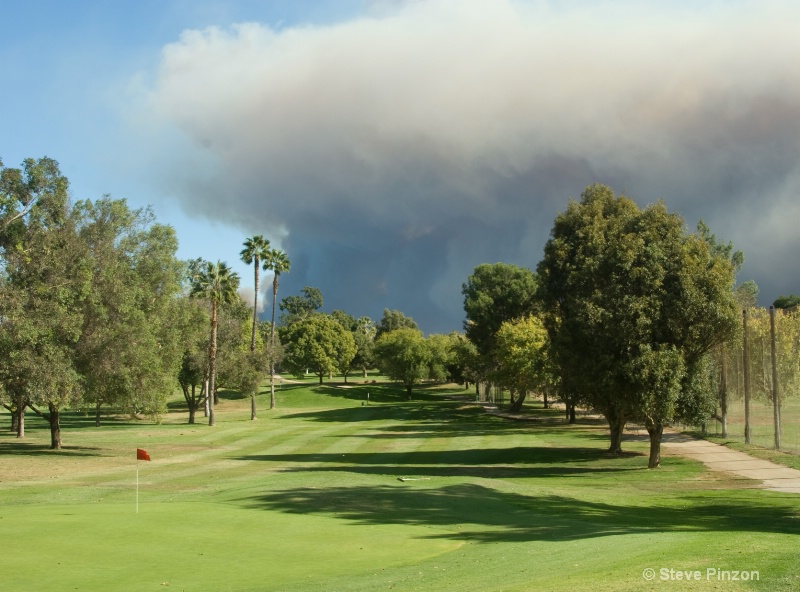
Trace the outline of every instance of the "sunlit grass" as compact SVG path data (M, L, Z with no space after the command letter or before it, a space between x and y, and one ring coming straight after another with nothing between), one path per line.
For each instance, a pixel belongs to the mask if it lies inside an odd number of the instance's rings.
M423 385L407 403L402 387L371 377L327 380L320 386L315 375L294 384L288 378L278 389L278 409L268 411L268 387L258 396L259 420L249 421L249 399L223 391L215 427L187 424L188 415L177 400L161 424L108 415L99 429L83 413L66 413L63 451L49 451L46 424L29 416L27 438L20 443L5 430L0 437L0 528L5 546L0 558L3 590L118 590L562 590L796 590L800 584L796 555L800 501L797 496L741 487L743 482L707 472L701 464L677 457L666 457L660 470L646 470L645 442L626 442L624 456L608 456L605 425L587 418L570 427L557 412L531 404L528 421L510 421L489 415L470 401L473 393L454 386ZM759 570L759 582L704 581L690 583L660 580L661 568L680 570ZM136 510L136 447L146 448L154 461L139 463L139 514ZM649 584L641 575L646 568L657 569L657 581Z

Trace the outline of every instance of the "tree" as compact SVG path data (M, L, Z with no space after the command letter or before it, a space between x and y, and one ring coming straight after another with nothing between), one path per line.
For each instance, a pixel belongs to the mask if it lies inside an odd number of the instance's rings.
M355 326L353 330L353 334L357 349L356 354L352 362L352 366L361 370L364 378L367 378L367 371L375 366L374 351L374 345L376 333L376 327L374 322L369 316L362 316L356 320Z
M478 265L462 287L466 317L465 326L465 334L476 346L482 355L489 355L493 350L496 335L503 323L524 317L536 311L537 278L534 272L527 268L504 263Z
M466 337L475 345L480 356L479 362L482 369L480 373L484 378L490 376L496 367L495 349L495 336L504 322L524 317L536 311L537 305L536 299L537 281L535 273L529 269L504 263L478 265L462 287L466 317L464 325Z
M512 394L512 405L511 410L515 412L520 410L528 393L532 391L543 390L548 381L547 346L547 333L543 323L538 317L532 315L515 320L504 322L495 336L497 365L492 377L496 383L508 389Z
M313 313L288 325L280 334L285 347L284 364L296 374L301 374L307 369L313 369L321 385L325 375L350 364L357 350L352 334L341 326L332 316L320 313Z
M757 305L759 292L759 288L755 281L751 280L747 280L741 284L736 288L734 293L739 309L752 308Z
M78 240L76 220L69 206L68 181L60 172L57 162L48 158L24 160L23 169L6 169L0 164L0 301L0 359L0 382L15 414L18 436L24 436L24 414L27 407L49 421L52 449L62 448L60 410L64 404L78 402L82 394L81 377L75 368L75 347L80 337L83 320L83 302L90 294L91 268L87 253ZM48 411L39 411L40 405L47 405Z
M269 241L260 235L256 235L245 240L243 249L240 254L242 261L248 264L254 263L254 289L255 293L254 298L250 352L255 354L256 349L256 338L258 322L258 302L260 265L262 261L266 261L269 257L271 252ZM256 405L255 392L251 392L251 420L256 420ZM251 356L255 359L256 355Z
M100 420L100 409L103 404L113 404L137 416L141 413L157 415L163 411L181 358L180 332L174 329L177 301L183 269L176 257L177 239L171 227L157 224L150 209L130 210L125 200L113 200L107 196L95 202L79 201L73 209L80 245L86 249L91 273L90 294L83 301L83 324L75 352L76 369L82 376L86 402L94 403L96 425Z
M429 376L432 356L431 351L421 331L409 327L405 327L382 334L375 342L375 355L381 372L403 384L406 390L408 400L411 400L414 385Z
M209 301L211 306L209 360L209 426L215 426L214 401L213 396L216 386L217 331L218 325L218 309L220 305L233 302L238 296L239 276L234 272L223 262L198 261L194 267L191 282L191 296L205 299Z
M779 309L789 309L800 305L800 296L793 294L788 296L784 295L779 296L773 303L774 308Z
M317 288L306 286L301 291L301 295L292 295L287 297L282 300L279 306L284 313L282 320L284 325L289 325L296 321L304 319L321 309L323 305L323 299L321 291Z
M276 402L274 385L276 344L275 339L275 311L279 282L279 276L290 271L291 264L285 252L277 249L270 249L263 263L263 269L273 271L273 291L270 342L270 409L276 408Z
M703 236L686 234L682 217L669 213L661 201L642 210L629 197L617 197L609 187L594 185L587 188L579 203L573 201L556 219L538 269L545 322L552 345L551 350L565 389L605 415L611 431L610 451L621 452L621 434L628 419L642 420L650 436L650 467L660 464L660 443L664 425L701 408L709 416L707 390L698 387L706 356L712 347L734 337L739 327L739 316L733 296L735 269L730 257L716 251Z
M377 326L375 338L376 340L385 334L398 329L404 328L419 329L418 325L412 318L397 310L384 309L382 317Z
M256 336L258 320L258 302L260 265L262 261L266 262L269 259L271 251L269 241L261 235L256 235L245 240L243 249L240 254L241 259L244 263L254 265L254 294L253 315L252 332L250 346L250 351L254 353L256 346ZM255 406L251 411L251 419L255 419Z
M479 355L475 346L463 333L453 332L451 335L451 353L449 373L452 379L460 384L464 384L465 388L469 388L469 383L472 382L477 386L482 378L480 367Z

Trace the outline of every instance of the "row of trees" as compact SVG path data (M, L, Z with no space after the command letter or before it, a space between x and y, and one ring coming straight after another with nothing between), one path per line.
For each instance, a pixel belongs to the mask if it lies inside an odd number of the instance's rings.
M182 350L179 304L175 297L181 292L182 265L175 257L177 242L173 229L156 223L150 210L131 210L124 201L105 197L94 203L87 201L69 202L68 182L53 159L25 160L21 169L0 167L0 379L0 397L11 414L19 436L24 434L25 409L31 409L49 422L53 449L61 446L60 411L67 404L94 404L97 409L112 401L134 413L158 413L163 407L162 393L172 390Z
M705 422L715 410L718 394L713 387L713 351L722 344L737 339L741 329L739 300L752 296L753 285L734 291L736 273L744 257L729 244L719 243L702 222L695 233L687 233L682 217L668 211L662 202L644 208L604 186L593 185L557 217L536 272L503 264L479 266L463 286L466 334L478 351L476 368L482 380L508 387L517 405L529 390L556 394L572 411L578 403L602 413L610 427L610 451L620 453L623 430L628 421L643 423L650 437L649 467L659 466L661 437L665 426L678 420L693 424Z
M226 386L254 396L268 367L272 371L280 349L275 342L274 317L269 332L238 295L239 278L225 263L199 260L183 262L176 258L177 241L173 228L157 223L150 209L132 210L125 201L105 197L96 201L70 201L68 180L62 175L55 160L46 158L25 160L21 168L5 168L0 161L0 402L12 415L12 427L20 438L25 434L25 410L31 410L49 421L52 448L61 448L60 411L65 407L95 407L96 423L105 404L138 416L161 414L178 378L193 422L198 409L208 404L209 423L214 424L214 404L220 377ZM259 236L246 242L242 258L251 257L274 273L273 296L277 295L279 275L289 269L288 257Z
M601 184L590 187L557 218L537 271L501 263L479 265L464 285L465 334L424 336L413 320L398 311L385 310L379 323L338 311L322 313L322 293L311 286L280 301L280 328L275 319L279 277L290 270L289 258L261 235L246 239L240 257L254 268L255 301L251 310L238 294L239 278L224 262L177 261L175 231L157 223L149 210L131 210L123 200L69 201L68 184L54 160L26 160L20 169L0 167L0 396L21 436L26 408L50 421L52 448L61 447L59 410L67 404L94 404L98 421L101 405L114 405L136 414L160 414L177 376L193 422L200 407L207 405L210 426L215 422L214 405L220 382L251 397L251 418L256 419L255 394L268 371L271 388L270 408L275 408L274 380L277 363L296 375L312 371L322 380L327 375L378 368L404 385L409 398L418 381L429 379L492 384L507 388L517 409L530 391L561 398L573 420L575 405L586 405L602 413L609 423L612 452L619 452L625 422L639 421L647 428L651 441L650 466L658 466L663 426L679 420L694 423L708 419L721 395L714 378L726 344L740 339L740 307L754 305L757 288L751 281L732 289L744 256L718 240L702 222L695 233L686 233L683 220L660 203L643 208ZM273 272L272 322L262 324L257 315L260 271Z

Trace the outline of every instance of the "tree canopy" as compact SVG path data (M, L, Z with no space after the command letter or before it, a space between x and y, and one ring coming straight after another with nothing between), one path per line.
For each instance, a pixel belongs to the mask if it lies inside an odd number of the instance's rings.
M695 400L704 394L697 384L704 357L714 345L733 337L739 328L739 315L733 296L735 268L728 253L719 253L703 234L686 234L682 217L668 211L662 202L641 209L629 197L616 197L610 188L598 184L587 188L580 202L573 201L556 219L538 271L541 284L540 295L546 312L545 321L552 344L552 352L565 387L605 416L611 428L611 451L620 452L622 431L628 419L643 421L651 437L651 467L660 463L660 441L663 427L679 417L685 411L704 407Z
M285 347L284 365L295 374L301 374L307 370L312 370L319 378L320 385L322 384L324 376L349 365L356 353L356 346L352 333L345 329L333 316L320 313L313 313L290 324L281 331L281 340Z

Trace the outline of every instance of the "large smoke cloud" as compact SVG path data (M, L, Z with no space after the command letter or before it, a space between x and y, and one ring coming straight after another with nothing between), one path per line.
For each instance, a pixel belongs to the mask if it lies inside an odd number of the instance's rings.
M289 291L310 284L321 288L329 306L378 317L384 307L403 309L431 332L459 328L462 317L460 287L476 264L500 260L535 267L555 215L590 183L603 182L645 204L662 198L692 226L702 217L721 238L733 240L748 258L742 279L755 278L768 302L780 292L800 292L797 222L800 218L800 76L797 72L800 38L795 32L800 10L788 2L718 3L696 9L678 4L573 2L528 3L499 0L427 1L382 4L380 12L335 25L274 29L263 23L187 32L165 49L148 105L161 122L179 130L195 147L193 158L161 155L187 210L241 227L246 232L280 237L294 264L284 283Z

